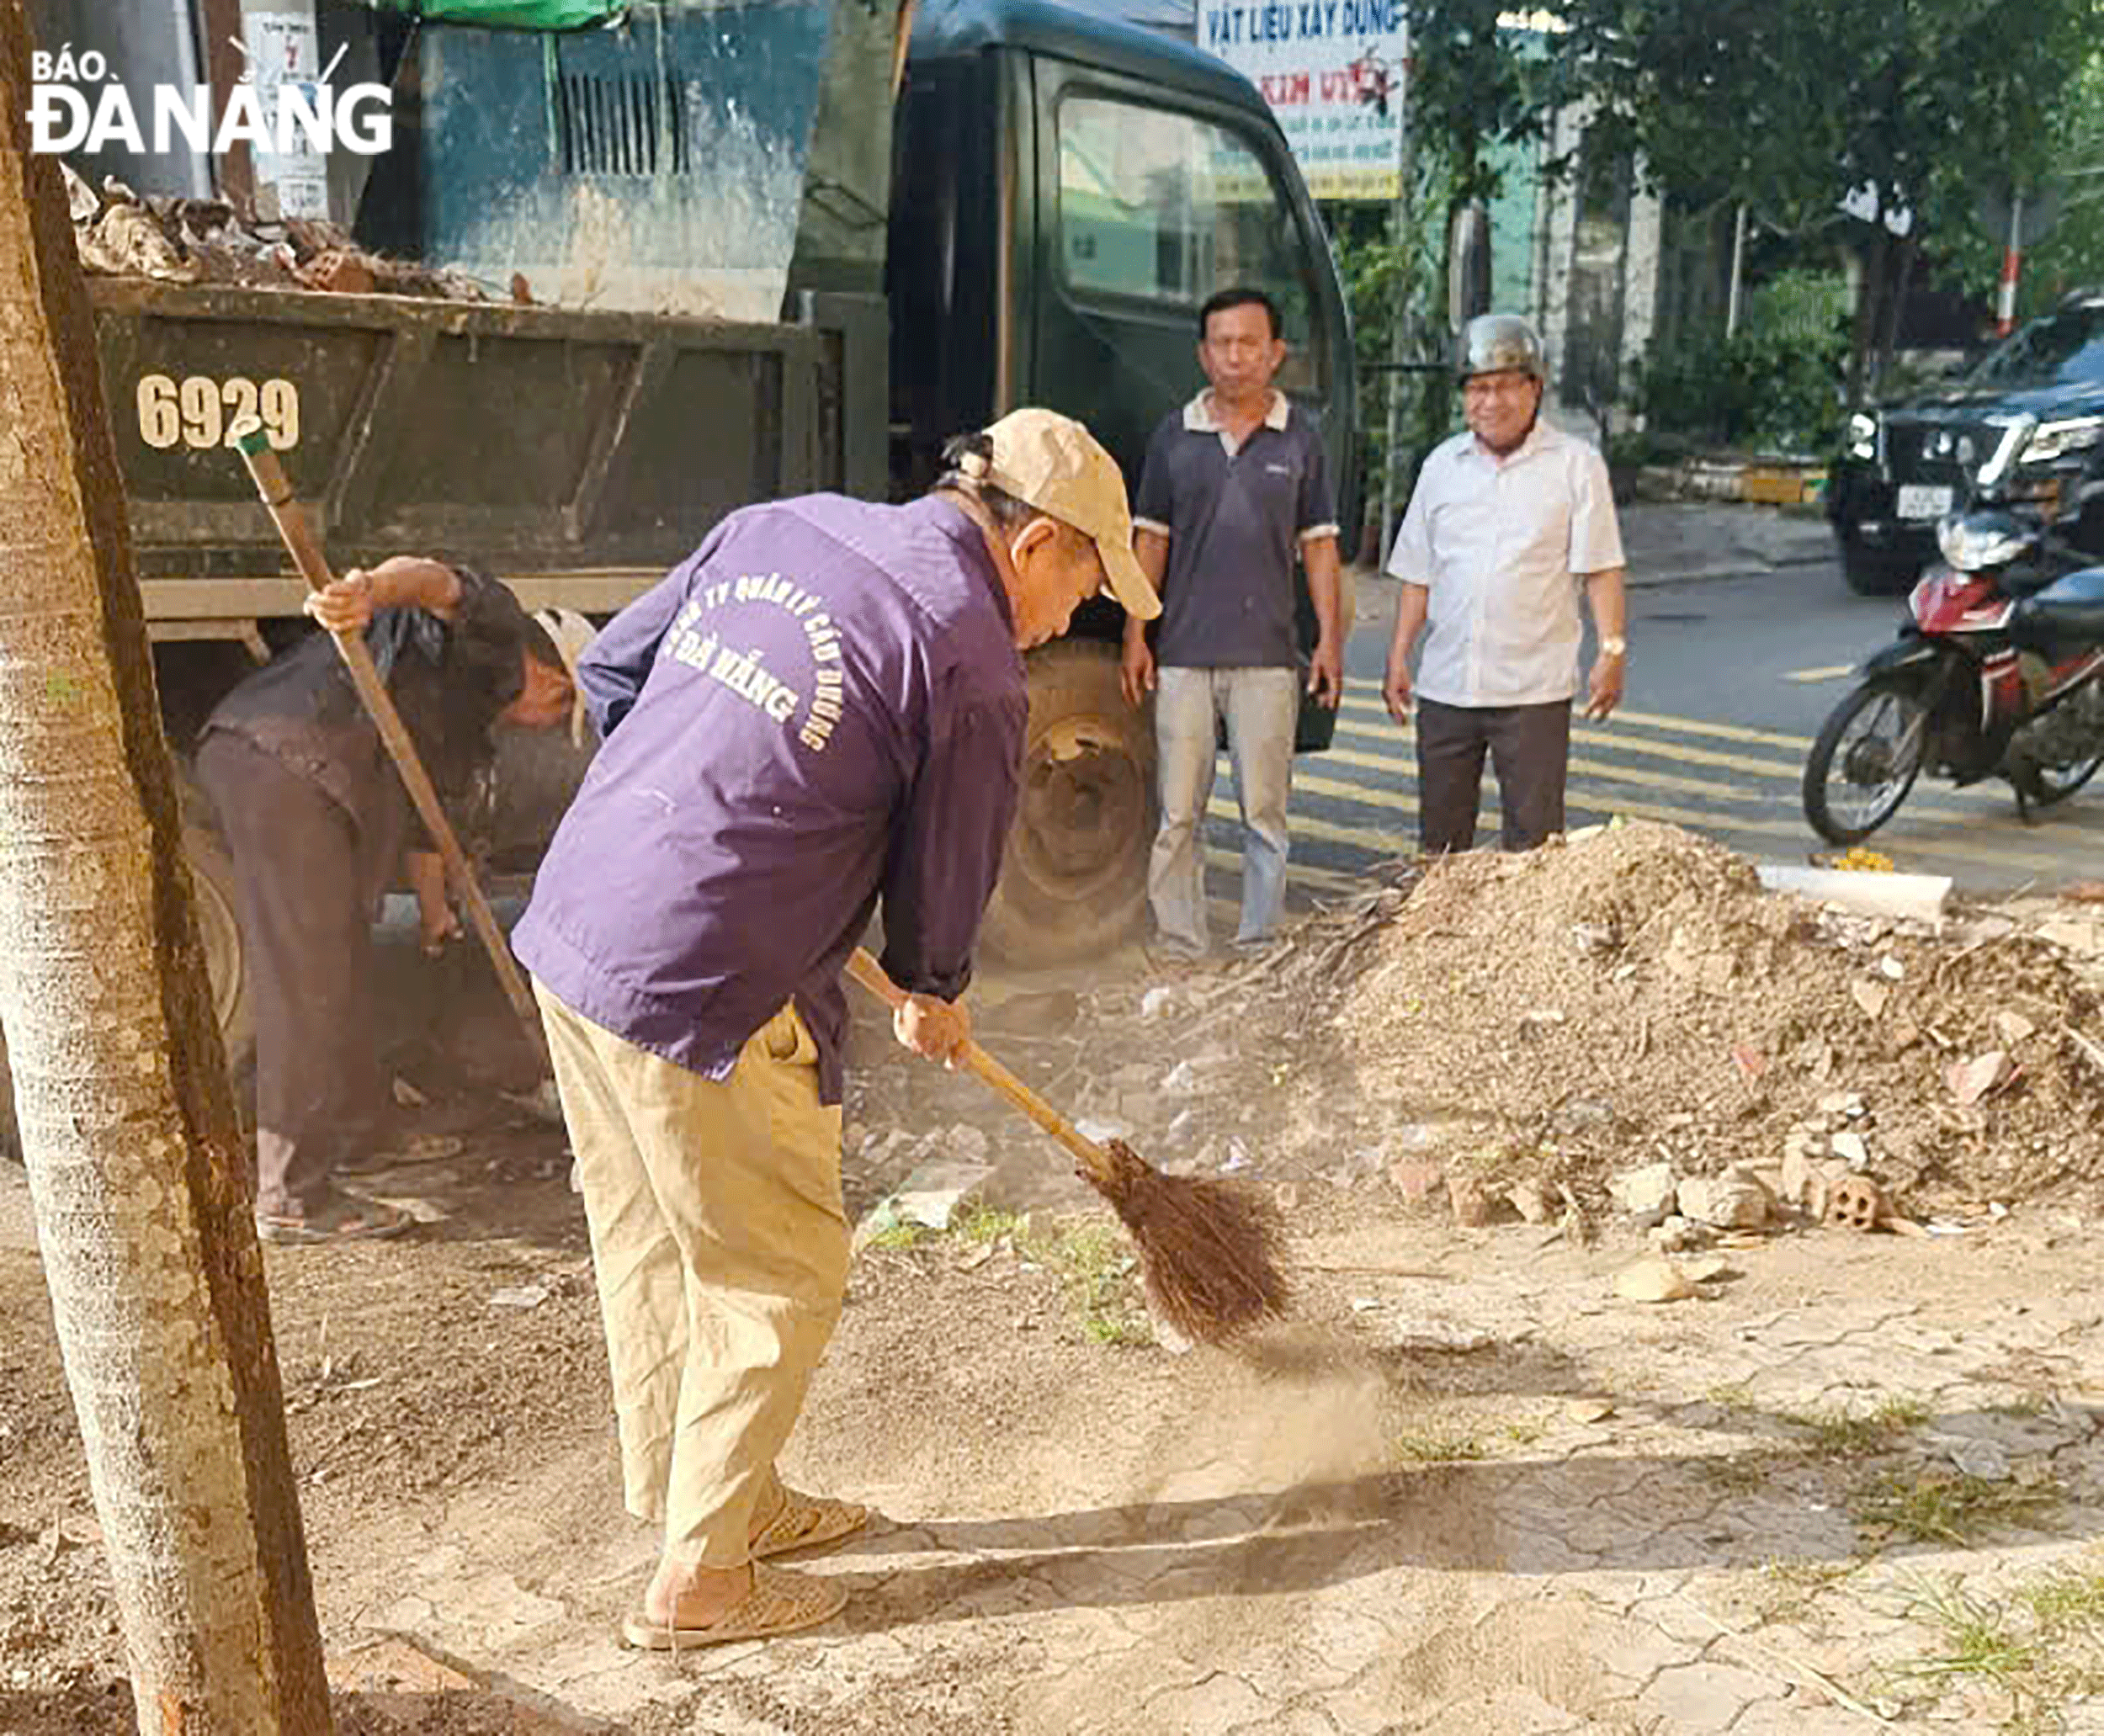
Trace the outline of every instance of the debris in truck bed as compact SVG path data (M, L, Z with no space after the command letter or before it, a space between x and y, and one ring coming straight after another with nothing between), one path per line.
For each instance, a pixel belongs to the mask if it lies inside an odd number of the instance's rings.
M231 204L217 200L142 197L112 177L97 191L69 167L64 167L78 254L84 270L93 275L141 276L162 281L479 301L489 299L479 284L459 272L386 258L362 248L340 226L320 221L245 222Z

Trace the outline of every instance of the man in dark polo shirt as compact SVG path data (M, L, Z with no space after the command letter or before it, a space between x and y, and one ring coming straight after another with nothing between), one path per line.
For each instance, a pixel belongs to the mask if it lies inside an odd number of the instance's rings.
M1198 959L1209 948L1201 835L1214 778L1218 725L1225 721L1245 835L1238 947L1266 942L1281 920L1288 846L1286 813L1302 674L1295 626L1295 563L1304 564L1320 634L1304 674L1305 689L1334 708L1342 687L1337 528L1320 428L1272 384L1287 355L1276 305L1260 290L1231 288L1213 296L1200 311L1198 357L1210 386L1158 427L1149 445L1135 515L1138 559L1162 597L1163 613L1151 647L1144 620L1128 618L1123 671L1126 698L1136 706L1154 692L1161 815L1150 867L1150 896L1161 949L1173 959Z
M952 1059L970 1038L961 995L1016 805L1028 703L1022 651L1064 631L1076 605L1106 584L1129 612L1150 617L1160 607L1133 554L1125 491L1115 464L1077 422L1028 409L951 448L951 468L929 497L902 508L816 496L736 512L660 585L613 621L580 661L579 680L606 741L550 850L514 944L535 979L592 1232L631 1513L665 1527L661 1566L624 1632L632 1644L665 1649L772 1636L827 1620L845 1600L831 1585L758 1565L762 1558L836 1542L863 1524L864 1509L784 1489L773 1469L841 1307L850 1246L838 1169L845 960L882 899L887 972L911 995L894 1033L923 1056Z

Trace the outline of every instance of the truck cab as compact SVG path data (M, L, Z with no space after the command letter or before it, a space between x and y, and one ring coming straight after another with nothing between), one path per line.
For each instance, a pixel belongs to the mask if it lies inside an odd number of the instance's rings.
M925 473L943 438L1026 403L1041 403L1086 421L1136 480L1152 427L1202 385L1194 358L1196 310L1215 289L1246 284L1266 290L1283 311L1292 354L1280 385L1324 426L1334 476L1351 475L1352 333L1325 231L1270 112L1250 83L1216 58L1164 36L1039 0L937 0L917 21L906 88L895 120L890 272L892 401L906 474Z

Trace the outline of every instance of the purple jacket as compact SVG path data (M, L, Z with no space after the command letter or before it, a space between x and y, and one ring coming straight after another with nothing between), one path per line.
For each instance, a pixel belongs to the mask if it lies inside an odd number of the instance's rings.
M561 1001L630 1043L715 1080L728 1077L746 1039L793 996L819 1046L823 1100L839 1101L847 1013L839 972L882 895L888 974L906 989L954 998L969 982L973 950L1014 812L1028 703L1007 599L977 527L954 505L930 499L898 508L818 495L743 510L723 522L695 554L608 624L582 660L579 680L605 741L550 847L513 942L523 962Z

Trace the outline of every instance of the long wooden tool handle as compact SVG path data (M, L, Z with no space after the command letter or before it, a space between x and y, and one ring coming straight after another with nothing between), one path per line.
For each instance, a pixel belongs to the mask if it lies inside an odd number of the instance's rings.
M966 1066L1068 1150L1098 1180L1108 1184L1115 1176L1115 1165L1108 1153L1079 1131L1044 1100L973 1040L963 1052ZM879 963L865 948L857 947L847 961L850 975L896 1011L910 997L888 977Z
M445 867L509 1001L539 1053L545 1054L545 1036L534 1001L393 701L380 677L362 633L346 631L332 634L359 697L375 725ZM286 547L311 590L319 592L332 581L333 574L264 433L260 427L236 435L236 443Z

